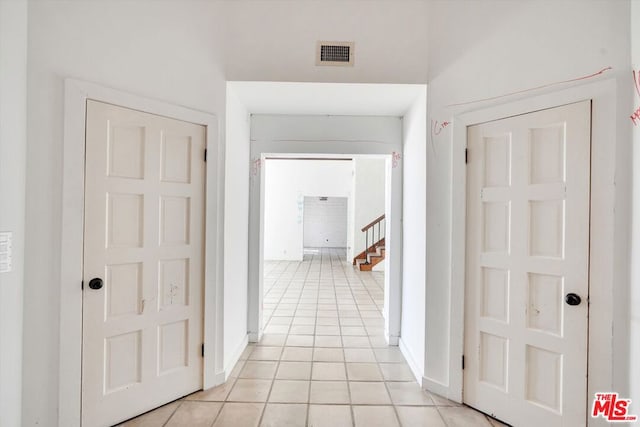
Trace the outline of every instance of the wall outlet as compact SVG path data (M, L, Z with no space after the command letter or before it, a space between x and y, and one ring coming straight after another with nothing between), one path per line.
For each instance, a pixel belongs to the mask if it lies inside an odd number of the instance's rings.
M0 232L0 273L4 273L12 271L12 232Z

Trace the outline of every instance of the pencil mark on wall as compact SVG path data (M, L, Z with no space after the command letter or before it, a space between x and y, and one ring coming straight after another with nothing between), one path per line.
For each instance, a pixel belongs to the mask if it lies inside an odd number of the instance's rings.
M639 69L636 73L636 70L632 70L633 75L634 85L639 97L640 97L640 71ZM631 114L630 118L635 126L637 126L640 122L640 107L639 107Z
M451 122L447 121L443 121L441 122L437 120L431 120L430 137L431 135L430 141L430 145L434 156L436 155L435 144L436 137L440 135L447 127L451 125Z
M399 152L393 151L392 154L392 167L395 168L397 167L402 157L402 156Z
M538 86L491 97L481 99L445 105L447 107L462 106L481 102L490 101L516 95L534 91L559 85L593 78L601 75L613 69L610 65L594 73L566 80L546 84Z

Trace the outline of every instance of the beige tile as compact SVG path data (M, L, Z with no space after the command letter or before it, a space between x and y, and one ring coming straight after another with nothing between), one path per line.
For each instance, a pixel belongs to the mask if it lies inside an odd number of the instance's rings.
M274 378L276 370L278 366L278 362L270 361L254 361L250 360L245 363L243 368L240 373L239 378L261 379L270 379Z
M299 335L313 335L315 332L315 326L311 325L292 325L289 332L290 334Z
M339 309L339 315L340 319L355 318L360 319L360 313L358 310L346 309Z
M433 407L422 407L400 406L396 406L396 410L400 419L400 421L403 427L422 427L426 426L433 427L446 427L446 426L437 409Z
M383 378L377 363L347 363L346 366L349 380L362 381L382 381Z
M492 427L486 416L468 407L440 407L438 409L447 426L450 427L466 427L470 426L479 427Z
M422 390L418 384L414 382L388 382L387 386L393 402L396 405L415 405L430 406L434 404L429 395L426 391Z
M362 320L365 326L379 327L384 327L384 319L380 318L365 318L363 316Z
M162 426L172 415L180 405L182 402L173 402L168 404L121 424L120 427L153 427Z
M351 408L347 405L309 405L309 420L308 427L353 427L351 412Z
M286 346L295 347L313 347L314 343L314 335L289 335L286 342Z
M375 363L376 361L373 351L370 349L358 349L344 348L345 360L347 362L356 362Z
M275 316L271 318L269 325L287 325L287 326L291 325L293 318L294 317L279 317Z
M352 404L367 404L390 405L391 401L384 383L382 382L357 382L351 381L349 384Z
M381 313L377 310L360 310L360 314L363 319L368 318L376 319L380 319L382 318Z
M281 309L279 308L274 311L273 315L279 317L293 317L295 313L295 309Z
M238 378L239 375L246 362L246 360L239 360L234 367L229 375L229 378Z
M430 396L436 406L462 406L462 405L453 401L447 399L434 393L429 393Z
M358 317L348 317L344 318L341 318L340 323L343 326L361 326L363 325L362 320Z
M331 336L340 335L340 328L337 326L330 326L318 325L316 328L316 334L318 335L322 335Z
M282 347L269 347L263 346L265 347L257 346L254 350L249 357L249 360L279 360L280 356L282 352Z
M296 312L296 316L305 317L315 317L316 315L317 310L315 309L304 309L298 308Z
M317 325L322 326L338 326L339 324L339 319L335 317L319 317L317 320Z
M345 369L345 365L343 363L325 362L314 362L312 369L312 380L347 380Z
M369 339L370 343L373 348L388 348L388 345L386 340L385 337L381 336L370 336Z
M313 348L293 347L285 347L282 353L281 361L312 361Z
M262 338L258 344L260 346L284 346L287 336L286 334L264 334Z
M342 331L342 335L349 336L364 336L368 335L365 328L360 326L342 326L341 331Z
M342 342L340 336L323 336L317 335L315 338L315 347L342 347Z
M295 316L293 320L292 325L315 325L316 323L316 318L314 317L303 317Z
M227 402L224 405L213 427L257 427L260 421L264 405L265 404L249 403L231 403Z
M313 360L323 362L344 362L344 353L342 348L321 348L315 347L313 355Z
M309 381L281 380L275 380L269 397L269 402L290 403L308 403L309 387Z
M371 346L369 339L369 337L363 336L343 336L342 339L344 348L370 348Z
M307 415L307 405L303 404L267 404L263 416L260 426L263 427L305 427Z
M350 402L348 383L345 381L311 381L310 398L310 403L333 404L349 404Z
M396 346L395 348L377 349L373 349L377 360L381 363L406 363L404 357L400 351Z
M256 347L253 345L247 345L244 350L239 359L240 360L246 360L254 349Z
M276 379L301 380L309 380L311 376L311 362L289 362L281 361L276 375Z
M218 402L206 402L184 401L180 406L173 414L165 426L170 427L180 427L184 426L197 427L208 427L212 425L222 406L222 403Z
M393 406L353 406L353 416L354 414L355 427L400 427Z
M271 385L271 380L249 379L238 379L227 398L227 401L244 402L265 402L267 399Z
M271 334L287 334L289 330L289 326L287 325L269 325L265 327L264 332L264 333Z
M367 334L370 336L384 336L384 328L382 327L366 327Z
M235 384L235 379L229 379L227 382L219 386L211 388L210 389L197 392L190 395L185 398L186 400L205 401L225 401L234 384Z
M407 364L395 363L380 363L379 367L382 372L385 381L415 381L415 377Z

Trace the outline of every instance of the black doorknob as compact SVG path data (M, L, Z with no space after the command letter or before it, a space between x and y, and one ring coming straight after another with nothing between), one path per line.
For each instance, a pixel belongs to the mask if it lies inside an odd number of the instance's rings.
M581 297L578 295L574 293L568 293L565 298L565 301L568 305L575 306L579 305L581 302Z
M94 278L90 280L89 284L89 288L96 290L101 289L103 286L103 280L100 278Z

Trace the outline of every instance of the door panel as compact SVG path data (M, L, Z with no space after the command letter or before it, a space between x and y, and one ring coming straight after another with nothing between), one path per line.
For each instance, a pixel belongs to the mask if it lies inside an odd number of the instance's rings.
M465 349L464 402L513 425L577 426L586 424L586 399L588 300L589 193L590 177L590 102L587 101L469 127L468 132L469 159L467 180L467 269L465 307ZM564 302L566 293L576 293L582 297L582 304L572 306Z
M88 100L87 107L85 197L82 412L83 424L89 426L112 425L202 388L202 367L203 303L204 167L205 129L201 126ZM102 278L104 285L99 290L86 286L92 278Z

